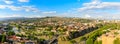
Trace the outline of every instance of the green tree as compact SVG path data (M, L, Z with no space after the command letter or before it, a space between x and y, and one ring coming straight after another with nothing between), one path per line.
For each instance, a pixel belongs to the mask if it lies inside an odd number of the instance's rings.
M6 36L4 35L0 35L0 42L5 42L6 40Z
M12 31L8 31L7 34L9 36L14 35L16 34Z
M94 43L93 39L88 39L86 42L86 44L94 44Z
M54 35L54 32L49 32L49 35Z

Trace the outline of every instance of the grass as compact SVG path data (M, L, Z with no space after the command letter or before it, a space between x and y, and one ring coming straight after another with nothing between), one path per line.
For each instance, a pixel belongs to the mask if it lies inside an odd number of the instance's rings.
M96 30L84 35L85 36L81 36L77 38L73 39L74 40L78 42L82 41L80 40L88 39L89 37L96 36L92 34L96 33L102 33L103 35L104 31L102 31L110 28L113 29L119 25L113 24L107 24L102 27ZM102 34L100 34L100 35L101 35Z

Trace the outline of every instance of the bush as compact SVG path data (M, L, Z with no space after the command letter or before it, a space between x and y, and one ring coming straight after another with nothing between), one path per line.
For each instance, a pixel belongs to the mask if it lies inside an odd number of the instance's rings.
M114 32L115 36L116 35L120 34L118 32Z
M82 36L81 35L80 41L85 40L86 40L86 37Z
M114 41L114 44L120 44L120 39L118 38L117 37Z
M77 42L74 40L70 40L70 43L73 44Z
M14 35L16 34L12 31L8 31L10 32L7 32L8 36Z
M49 32L49 35L54 35L54 32Z
M92 32L88 35L86 37L87 41L86 39L86 44L94 44L94 42L95 42L97 37L101 36L103 34L107 32L105 31L103 31L103 30L116 27L115 25L117 24L108 24L110 25L106 25L100 28L99 29ZM101 41L100 43L102 43Z
M97 39L94 43L95 44L102 44L102 40L98 41Z
M86 42L86 44L94 44L94 43L93 39L88 39Z

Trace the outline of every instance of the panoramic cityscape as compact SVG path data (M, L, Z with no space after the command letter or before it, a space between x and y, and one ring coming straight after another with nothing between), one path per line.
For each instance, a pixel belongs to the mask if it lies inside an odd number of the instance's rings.
M120 44L120 7L120 0L0 0L0 44Z

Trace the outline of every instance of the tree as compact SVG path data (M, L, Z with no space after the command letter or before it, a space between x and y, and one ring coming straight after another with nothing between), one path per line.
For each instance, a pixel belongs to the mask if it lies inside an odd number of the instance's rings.
M49 32L49 35L54 35L54 32Z
M86 42L86 44L94 44L94 43L93 39L88 39Z
M6 36L4 35L0 35L0 42L5 42L6 40Z
M43 38L39 39L36 41L40 44L44 44L45 39L41 39Z
M52 26L48 26L47 29L47 31L51 31L53 27Z
M12 31L8 31L7 34L9 36L14 35L16 34Z

